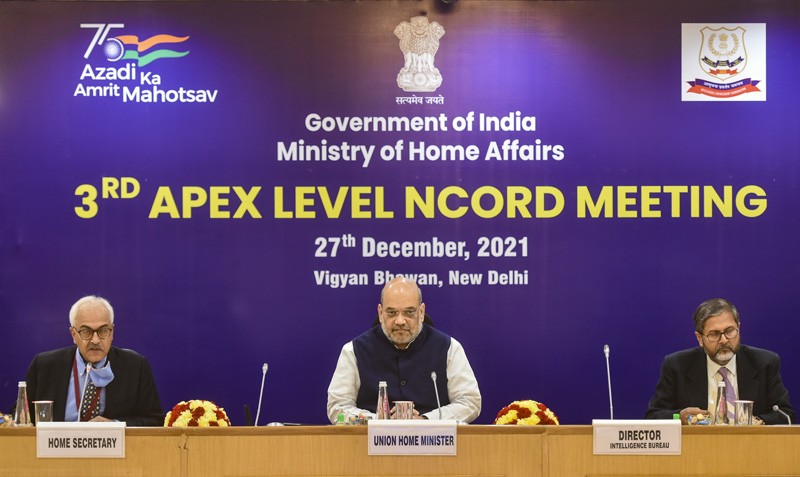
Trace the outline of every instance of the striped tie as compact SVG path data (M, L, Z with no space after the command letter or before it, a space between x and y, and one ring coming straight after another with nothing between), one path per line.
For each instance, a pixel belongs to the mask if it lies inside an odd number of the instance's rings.
M723 381L725 384L725 397L727 413L729 418L730 422L733 422L735 410L734 406L735 406L736 395L733 386L730 381L728 375L730 371L726 367L722 367L719 369L719 373L722 377Z

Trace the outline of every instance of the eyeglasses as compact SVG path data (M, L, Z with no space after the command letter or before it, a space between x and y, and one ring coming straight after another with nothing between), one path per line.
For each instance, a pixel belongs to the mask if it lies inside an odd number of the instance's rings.
M416 319L418 310L417 308L408 308L401 311L394 309L386 309L384 312L388 318L396 318L401 313L405 318L412 319Z
M722 332L716 331L712 331L703 336L710 342L716 342L720 340L723 334L728 340L733 339L737 337L739 333L739 329L734 327L730 327Z
M113 330L113 327L104 326L96 330L88 327L81 327L80 329L72 327L78 334L83 340L91 340L96 332L100 340L101 339L105 339L109 337Z

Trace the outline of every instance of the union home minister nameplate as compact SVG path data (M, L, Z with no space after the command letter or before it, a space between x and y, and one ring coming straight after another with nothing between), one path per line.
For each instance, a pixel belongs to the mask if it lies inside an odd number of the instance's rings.
M125 458L125 422L51 422L49 423L38 423L36 427L37 445L37 458Z
M456 437L457 421L453 420L369 420L368 425L368 455L456 455Z
M681 455L681 420L593 420L593 454L598 455Z

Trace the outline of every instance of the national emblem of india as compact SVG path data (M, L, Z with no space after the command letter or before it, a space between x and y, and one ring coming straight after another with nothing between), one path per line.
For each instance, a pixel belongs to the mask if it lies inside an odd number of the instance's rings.
M404 57L404 65L398 74L397 79L398 86L406 92L434 92L442 83L442 77L439 71L434 65L434 58L439 46L439 40L445 33L444 29L438 22L429 22L426 16L417 16L401 23L395 28L394 33L400 40L399 45Z

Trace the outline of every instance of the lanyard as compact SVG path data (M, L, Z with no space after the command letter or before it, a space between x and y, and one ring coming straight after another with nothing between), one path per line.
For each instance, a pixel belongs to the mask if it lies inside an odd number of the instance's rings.
M77 367L77 361L75 357L73 360L73 376L76 406L76 410L78 411L78 416L80 421L80 410L81 402L77 400L80 396L82 398L79 387L79 377ZM97 390L88 410L87 415L90 415L97 404L100 396L100 391L104 388L100 387L96 387ZM87 374L87 380L89 379L88 372Z

